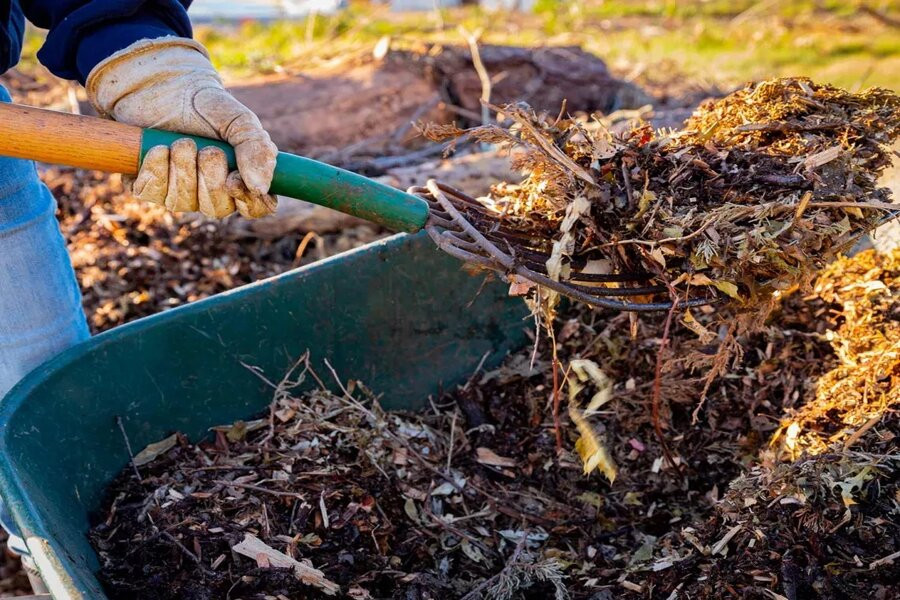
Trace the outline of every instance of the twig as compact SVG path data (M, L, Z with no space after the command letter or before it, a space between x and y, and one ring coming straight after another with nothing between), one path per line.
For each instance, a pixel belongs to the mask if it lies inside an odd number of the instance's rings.
M869 568L870 570L882 565L889 564L893 563L896 559L900 558L900 551L898 551L881 558L874 561L870 563Z
M807 206L816 207L847 207L868 208L889 211L900 211L900 204L895 204L880 202L850 202L828 201L819 201L817 202L810 202ZM788 206L787 208L792 208Z
M632 185L630 181L630 176L623 160L621 166L621 170L625 189L627 198L627 204L629 208L634 206L634 202L633 189Z
M521 539L518 542L509 560L501 571L489 578L485 580L460 599L462 600L474 600L482 596L482 592L508 573L515 565L518 561L527 541L528 534L527 530L523 532Z
M171 542L195 563L196 563L199 569L207 575L211 575L212 571L207 568L198 557L171 534L164 531L161 536Z
M482 125L486 126L491 122L489 105L490 105L492 90L492 82L489 74L482 60L478 45L478 38L481 32L469 33L465 28L460 28L460 31L469 46L473 64L480 81L482 90L481 97L481 115ZM487 150L490 144L482 144L482 149Z
M844 444L844 450L847 451L870 429L883 419L883 413L879 413L870 419L857 430L847 438Z
M857 10L874 18L881 23L892 28L900 28L900 20L864 4Z
M225 486L247 489L281 497L290 497L306 501L305 497L301 494L293 492L284 492L265 488L261 486L245 483L241 483L224 480L213 480L213 483Z
M679 303L679 299L674 290L670 290L672 301L672 306L669 311L664 326L660 347L658 351L653 385L651 411L654 431L660 444L667 463L680 474L680 468L675 462L664 436L660 421L661 382L663 361L669 340L670 329L674 314Z
M264 376L260 367L248 364L243 361L239 361L240 364L268 385L273 388L277 389L277 385Z
M490 351L486 351L480 360L476 368L466 383L462 388L463 391L467 391L470 387L479 373L487 359L490 355Z
M551 397L553 422L557 455L561 453L563 448L560 415L560 389L559 372L560 366L552 314L542 310L541 286L537 286L537 304L534 310L536 325L536 333L530 368L533 368L538 348L538 343L541 327L538 317L543 316L545 320L544 326L548 333L548 337L551 344L552 358L551 364L552 372L552 393Z
M553 406L552 410L555 438L557 454L561 453L563 449L560 416L560 405L561 401L560 396L559 367L560 366L554 329L552 321L548 318L549 323L547 325L549 338L552 345L552 352Z
M575 174L590 185L596 185L594 178L588 171L577 163L557 146L552 140L548 140L531 122L513 112L509 116L515 120L518 124L530 134L538 146L547 156Z
M456 536L468 540L472 545L476 546L483 552L487 554L493 554L495 551L473 536L445 521L436 515L428 508L427 504L423 506L424 512L435 524Z
M396 129L389 139L395 143L401 142L403 137L416 125L416 123L430 111L442 103L440 95L436 94L433 98L425 102L417 108L408 121Z
M537 285L535 289L537 302L536 303L536 307L533 313L535 328L535 335L534 342L529 365L529 370L533 370L536 361L539 348L541 328L539 309L537 307L543 306L543 300L542 296L543 288Z
M345 398L356 408L363 412L375 422L379 421L378 417L370 410L351 395L340 379L337 373L327 359L322 360L331 373L335 381L344 395Z
M343 165L345 169L356 171L365 171L371 174L383 172L393 168L422 163L421 162L426 159L443 154L446 148L445 144L433 144L421 149L404 155L397 156L379 157L366 161L349 162Z
M449 440L447 457L446 466L447 473L450 474L453 455L454 445L455 430L456 426L457 410L454 410L451 419L450 436Z
M135 462L134 455L131 444L125 429L122 418L119 416L115 416L116 422L125 442L131 465L134 470L137 479L139 483L143 484L143 479Z
M443 109L476 122L483 117L480 114L460 106L456 105L445 100L439 104L439 107ZM491 119L489 124L496 124L496 120Z
M294 259L293 264L295 266L299 266L301 260L308 246L311 241L320 236L314 231L308 231L303 238L297 248Z

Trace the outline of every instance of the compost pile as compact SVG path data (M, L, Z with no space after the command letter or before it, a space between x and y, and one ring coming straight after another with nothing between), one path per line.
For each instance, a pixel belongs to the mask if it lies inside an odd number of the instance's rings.
M695 331L717 319L713 310L688 312L671 327L678 358L666 361L660 380L662 405L656 418L650 407L664 316L639 318L570 306L559 316L558 357L568 367L560 452L548 406L553 388L552 353L545 343L510 356L500 368L474 374L467 383L420 414L385 413L362 383L350 382L339 395L326 390L306 358L275 387L272 408L258 420L214 428L214 439L194 445L177 434L137 455L140 483L129 466L113 484L90 537L103 562L101 575L111 598L228 598L327 597L332 593L353 598L669 598L722 598L725 589L736 598L893 598L899 573L900 526L896 517L898 415L900 364L895 327L900 250L888 258L869 252L841 261L818 280L815 296L790 295L778 312L778 326L740 339L744 351L736 368L711 383L704 405L697 404L707 380L688 356L716 349L703 346ZM845 377L865 395L865 410L844 403L844 391L830 383ZM849 367L877 347L883 356L879 373ZM845 337L867 326L866 346L848 352ZM669 464L655 432L658 417L674 461ZM792 428L793 448L783 441Z
M841 363L818 380L815 397L787 418L775 439L783 450L795 458L803 453L822 454L834 443L853 444L851 433L862 427L871 427L879 420L886 408L900 402L900 293L900 251L889 254L867 252L853 258L842 258L829 266L816 282L815 295L829 305L841 306L841 322L837 328L828 332L827 338Z
M423 132L432 139L471 138L525 151L514 156L515 166L527 176L521 184L497 184L483 203L495 210L505 227L530 236L550 257L546 267L552 278L566 281L573 266L592 262L607 272L650 272L669 287L671 295L684 299L694 294L736 299L748 311L770 310L772 292L807 284L828 261L895 208L887 203L889 190L877 186L877 177L892 160L886 147L900 134L900 96L878 87L856 94L798 77L754 83L724 98L703 103L680 131L655 131L643 123L622 134L612 134L597 117L588 121L540 114L521 104L506 106L498 113L508 126L491 125L465 130L439 125L424 126Z
M813 297L792 300L793 307L804 301L812 318L830 322L830 329L805 332L829 343L832 353L827 359L828 368L818 376L801 405L789 407L757 464L734 480L709 522L699 529L684 529L681 534L700 551L696 563L676 567L687 597L715 595L715 590L751 590L763 597L759 586L780 579L780 591L786 598L896 598L900 592L900 523L897 516L900 489L900 456L897 452L900 418L900 249L888 255L870 251L834 262L817 280Z

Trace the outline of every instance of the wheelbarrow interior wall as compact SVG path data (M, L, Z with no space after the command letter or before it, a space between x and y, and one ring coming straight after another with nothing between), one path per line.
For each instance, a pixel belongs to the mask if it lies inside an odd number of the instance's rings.
M526 310L521 301L508 298L504 286L463 270L458 262L434 250L426 237L400 235L286 274L121 327L75 347L34 371L4 399L0 412L0 442L5 459L0 466L0 488L25 536L47 539L64 592L55 588L56 597L104 598L95 576L99 563L85 536L92 513L99 508L105 486L128 462L128 449L117 422L119 417L134 452L179 430L195 441L207 434L210 426L246 419L264 410L273 397L273 389L260 375L275 383L307 349L319 378L338 391L325 358L344 381L357 378L379 395L385 408L412 409L423 407L428 397L467 379L485 356L488 368L525 342Z

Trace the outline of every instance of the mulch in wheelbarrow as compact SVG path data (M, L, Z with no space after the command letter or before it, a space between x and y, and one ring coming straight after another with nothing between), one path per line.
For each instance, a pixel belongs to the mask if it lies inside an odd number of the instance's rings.
M101 558L101 576L110 598L148 599L373 598L587 598L889 599L898 597L900 529L896 518L900 387L900 336L896 336L900 257L867 253L840 261L820 278L813 296L789 295L766 330L739 339L743 351L725 375L712 380L702 406L698 400L708 381L695 356L716 353L716 343L695 333L716 318L711 309L684 315L671 324L670 339L677 352L655 373L666 316L634 318L573 307L560 314L556 331L557 355L566 366L560 448L551 414L553 356L545 336L492 371L475 371L469 381L416 414L385 413L367 387L333 372L314 372L305 357L282 379L272 379L273 404L259 419L213 428L210 439L195 444L177 434L142 451L113 483L89 537ZM342 384L339 395L325 390L324 381ZM657 381L662 393L655 411L651 399ZM669 459L656 434L660 429L667 440ZM301 381L315 390L299 393Z

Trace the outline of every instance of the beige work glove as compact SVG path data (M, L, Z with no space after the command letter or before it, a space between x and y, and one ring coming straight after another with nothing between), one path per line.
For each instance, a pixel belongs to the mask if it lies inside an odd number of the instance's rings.
M178 140L169 147L159 146L149 150L132 185L132 191L137 199L163 205L173 211L199 211L210 217L221 218L237 211L247 218L257 218L273 213L277 203L275 196L268 194L276 161L277 149L255 115L226 91L203 46L190 39L168 37L138 41L101 62L90 73L86 82L88 97L99 114L114 120L146 128L153 128L225 140L235 148L238 171L229 173L224 152L217 148L204 148L198 152L196 144L188 138Z

